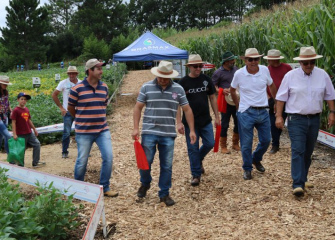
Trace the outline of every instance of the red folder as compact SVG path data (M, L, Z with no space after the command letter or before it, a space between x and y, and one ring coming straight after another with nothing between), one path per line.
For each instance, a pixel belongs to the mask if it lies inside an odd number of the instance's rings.
M217 99L218 111L222 113L226 113L227 103L225 99L224 93L223 92L223 88L219 88L218 98Z
M216 130L215 139L214 152L218 152L219 146L220 137L221 129L221 125L216 125Z
M134 145L135 152L137 164L137 167L142 170L148 170L149 168L148 162L144 151L139 141L137 140L135 140Z

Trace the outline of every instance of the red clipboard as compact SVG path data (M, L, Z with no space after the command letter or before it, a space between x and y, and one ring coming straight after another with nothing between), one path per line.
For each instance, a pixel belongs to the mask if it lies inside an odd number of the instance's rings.
M149 168L148 162L144 151L139 141L137 140L135 140L134 143L134 147L135 153L137 164L138 169L144 170L148 170Z
M222 113L226 113L227 105L227 103L223 92L223 88L219 88L218 98L217 99L218 111Z
M221 129L221 125L216 125L216 130L215 139L214 152L218 152L219 146L220 137Z

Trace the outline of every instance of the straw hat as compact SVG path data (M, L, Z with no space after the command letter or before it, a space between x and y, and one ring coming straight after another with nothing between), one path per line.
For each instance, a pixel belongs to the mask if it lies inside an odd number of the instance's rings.
M7 76L2 76L4 75L0 76L0 84L11 85L13 84L9 82L9 77Z
M76 67L77 66L69 66L67 70L67 73L78 73L78 71Z
M203 62L201 56L198 54L191 54L190 56L189 54L188 63L183 66L187 66L195 64L203 64L206 62Z
M228 104L234 106L235 106L235 104L230 93L227 95L225 95L225 99ZM239 101L240 97L240 96L238 91L236 91L236 94L238 98Z
M245 56L241 56L242 59L247 58L257 58L262 56L265 54L259 54L258 50L255 48L248 48L245 52Z
M300 49L300 53L298 57L293 58L293 60L299 61L308 60L318 59L324 57L321 55L317 55L314 47L312 46L308 47L301 47Z
M178 76L180 74L175 70L173 70L173 66L172 62L161 60L158 66L159 67L155 67L151 68L151 73L158 77L167 78L173 78Z
M268 51L267 56L265 56L262 58L269 60L276 60L285 59L283 58L285 57L281 56L281 52L280 51L275 49L272 49Z

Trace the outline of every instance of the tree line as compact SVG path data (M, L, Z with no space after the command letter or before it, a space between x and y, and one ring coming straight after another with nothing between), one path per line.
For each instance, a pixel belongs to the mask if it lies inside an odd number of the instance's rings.
M269 9L275 4L288 2L281 0L158 0L130 0L126 2L119 0L50 0L45 6L40 6L40 0L10 0L6 10L6 27L0 28L2 35L0 39L0 71L12 70L17 64L24 64L28 70L35 62L48 63L74 59L80 62L92 57L107 59L111 58L113 53L120 51L128 45L145 31L165 30L186 31L191 28L202 29L226 24L232 21L241 22L245 13L255 11L262 8Z

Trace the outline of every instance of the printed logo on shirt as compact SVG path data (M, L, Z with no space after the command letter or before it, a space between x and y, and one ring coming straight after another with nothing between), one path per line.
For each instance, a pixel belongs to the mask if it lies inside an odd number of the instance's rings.
M21 115L22 119L23 117L27 122L29 118L29 114L27 113L22 113Z
M174 92L172 94L172 98L175 99L177 98L178 94Z
M187 94L196 93L204 92L208 91L207 84L208 86L208 82L206 81L203 82L204 87L198 88L190 89L186 92Z

